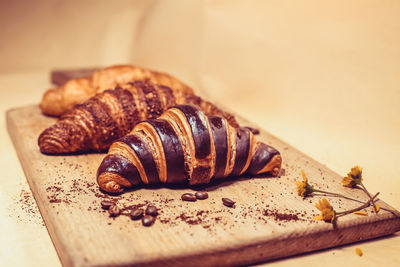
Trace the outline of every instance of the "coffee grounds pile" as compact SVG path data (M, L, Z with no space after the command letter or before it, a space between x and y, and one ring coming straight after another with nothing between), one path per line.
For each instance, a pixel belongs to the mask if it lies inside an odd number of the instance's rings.
M298 214L284 213L279 212L277 209L272 210L268 209L265 209L263 213L264 216L269 216L274 218L276 222L277 221L298 221L299 219Z
M190 225L194 225L201 224L206 218L208 213L209 215L210 211L206 211L202 210L201 211L197 211L194 215L190 215L183 213L182 213L174 219L179 219L186 223ZM207 229L209 227L208 224L207 224L202 227L206 226Z

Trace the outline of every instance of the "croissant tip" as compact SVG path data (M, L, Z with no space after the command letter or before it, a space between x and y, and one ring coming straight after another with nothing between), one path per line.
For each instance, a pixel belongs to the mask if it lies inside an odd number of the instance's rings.
M103 190L109 193L122 193L123 191L120 184L119 184L114 181L108 181L102 188Z
M271 173L273 176L278 176L280 171L280 168L277 167L275 168L271 171Z
M278 176L280 172L282 163L282 156L279 154L275 156L276 161L275 165L276 164L273 168L271 172L272 175L274 176Z
M63 152L63 147L58 141L53 138L51 138L44 132L39 136L38 141L38 145L41 153L50 155L59 154Z
M55 150L49 149L45 146L39 146L40 152L43 154L47 154L51 155L56 153L53 151Z
M60 147L52 142L45 138L41 138L43 137L41 135L38 140L38 145L41 153L46 154L56 154L60 149Z
M42 139L44 140L39 139L38 144L39 148L41 153L47 155L52 155L69 154L73 154L78 152L80 151L74 151L71 149L67 149L61 144L56 141L52 139Z
M61 106L60 104L62 100L59 90L52 88L53 89L49 89L43 94L42 99L39 105L40 108L42 112L46 115L58 117L62 115L65 111Z

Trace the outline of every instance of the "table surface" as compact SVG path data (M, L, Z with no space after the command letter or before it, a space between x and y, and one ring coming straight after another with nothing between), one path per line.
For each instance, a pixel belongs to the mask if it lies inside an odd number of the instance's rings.
M302 103L296 105L294 100L291 106L292 110L287 110L279 117L280 108L270 110L267 106L260 108L261 112L255 113L250 100L227 96L225 105L260 125L275 135L339 173L345 174L352 165L359 164L364 168L365 185L373 192L381 192L380 197L395 208L400 210L400 195L399 165L394 161L400 158L400 123L396 116L385 116L383 120L369 121L371 114L368 110L357 113L357 118L363 123L370 124L361 129L351 118L351 114L346 114L340 109L333 111L319 105L318 112L321 117L332 118L329 114L335 114L334 118L340 120L340 129L328 119L322 119L315 122L307 121L307 117L297 113ZM5 110L15 107L38 103L45 88L49 88L49 70L39 70L30 72L0 74L0 108L1 112L0 145L0 166L3 172L0 178L0 245L0 266L59 266L60 262L45 226L42 221L11 142L5 124ZM398 250L400 243L400 233L391 236L289 258L273 262L274 265L283 266L319 264L328 266L344 264L354 266L400 266L400 256ZM392 99L395 105L389 105L384 101L377 101L377 95L371 94L363 97L364 101L372 101L374 110L379 110L379 114L396 114L399 110L400 91L383 90L377 93L381 99ZM355 254L355 247L361 248L364 254L361 258ZM260 98L268 96L268 92L259 91Z

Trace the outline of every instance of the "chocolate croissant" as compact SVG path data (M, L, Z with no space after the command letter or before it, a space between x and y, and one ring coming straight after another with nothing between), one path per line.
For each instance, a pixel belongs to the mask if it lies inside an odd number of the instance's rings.
M252 175L263 173L269 173L276 177L280 170L282 159L280 154L275 148L257 141L250 130L246 128L233 128L226 119L220 116L206 116L198 107L191 105L178 105L169 109L158 118L138 123L130 133L112 144L107 155L103 160L97 171L97 182L104 191L117 194L127 188L142 184L177 183L188 181L190 185L209 183L212 178L223 178L229 176L238 176L246 172Z
M43 131L39 137L38 142L41 152L48 154L59 154L94 151L104 151L108 149L112 142L120 138L129 133L138 122L148 119L156 118L169 108L175 105L182 104L192 104L197 105L208 115L219 115L224 116L232 125L237 125L237 123L232 115L221 110L209 102L203 100L193 94L189 94L175 88L139 81L126 84L113 90L107 90L96 95L84 103L77 105L69 112L63 115L55 124Z
M90 76L82 78L71 80L58 88L47 90L44 94L40 106L43 113L54 116L59 116L72 109L74 105L79 104L84 102L97 93L99 93L107 89L111 89L131 81L138 80L160 84L163 84L176 90L180 90L182 93L193 94L193 90L188 86L172 76L168 74L155 71L135 66L127 65L116 65L95 72Z

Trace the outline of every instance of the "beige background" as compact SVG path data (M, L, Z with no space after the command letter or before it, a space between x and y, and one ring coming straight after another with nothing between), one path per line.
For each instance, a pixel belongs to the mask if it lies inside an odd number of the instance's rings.
M358 164L364 167L365 184L372 191L380 191L382 199L400 210L400 164L400 33L400 2L396 1L148 1L89 1L0 1L0 106L2 115L9 108L40 102L41 95L49 85L49 71L54 68L102 66L118 63L132 63L170 72L195 87L198 92L246 117L339 173L345 174L351 166ZM5 128L4 114L1 118L0 141L0 166L3 171L0 181L0 265L56 266L60 264L45 227L40 224L40 219L26 213L17 201L21 188L28 190L23 173ZM400 262L400 238L398 234L391 237L279 261L275 263L282 266L318 264L387 265L398 266ZM353 253L357 245L366 254L360 258Z

